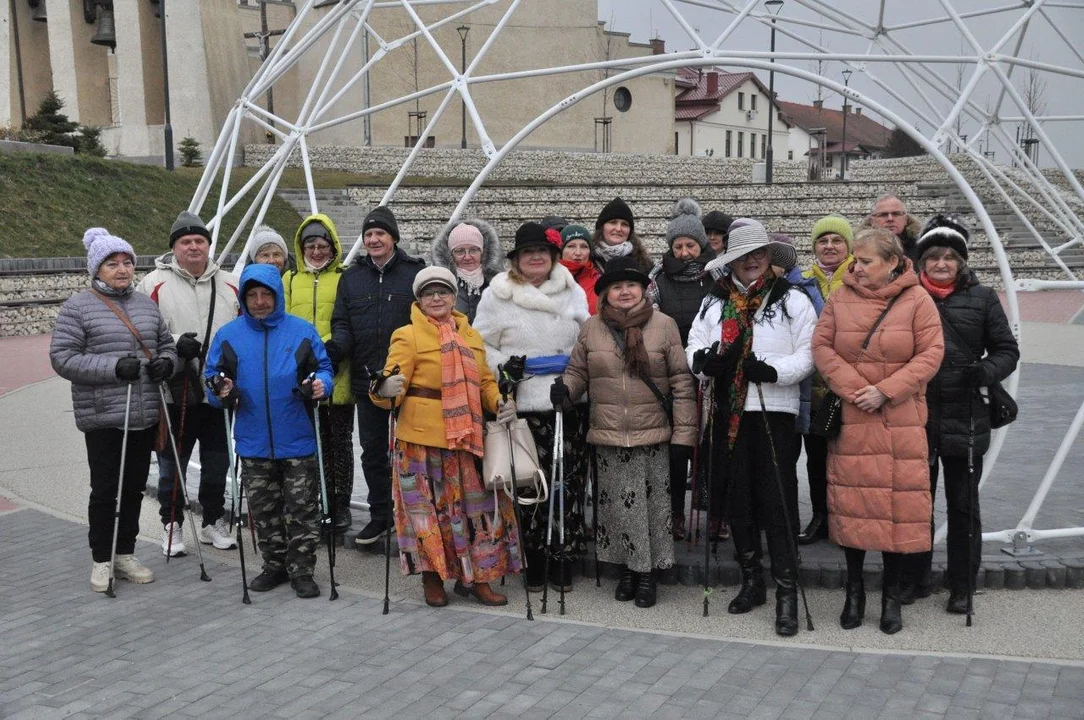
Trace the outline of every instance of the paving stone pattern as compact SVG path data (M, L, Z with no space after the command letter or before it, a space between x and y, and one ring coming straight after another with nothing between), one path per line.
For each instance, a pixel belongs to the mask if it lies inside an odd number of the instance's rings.
M1084 667L1047 663L923 655L860 653L732 642L580 625L397 604L383 617L380 602L343 592L338 601L296 599L287 588L254 596L252 606L240 605L236 593L212 592L191 573L163 572L164 559L144 543L139 549L159 575L151 586L119 585L115 600L88 591L84 527L28 509L0 516L0 718L16 719L69 717L394 718L464 717L525 718L638 717L799 718L1081 718L1084 705ZM210 562L213 586L238 583L237 569Z

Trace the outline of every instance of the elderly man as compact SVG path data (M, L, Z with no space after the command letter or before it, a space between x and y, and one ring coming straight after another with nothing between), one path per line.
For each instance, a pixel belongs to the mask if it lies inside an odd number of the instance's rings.
M169 252L156 259L156 268L143 278L136 288L155 302L176 343L179 367L170 382L171 402L168 409L173 427L178 434L179 467L187 467L196 442L200 445L200 483L198 497L203 513L202 527L197 534L198 541L224 550L236 547L224 519L225 485L229 462L226 441L226 427L221 413L208 405L204 396L202 381L208 343L218 329L238 316L237 280L234 275L219 268L209 256L211 235L203 221L195 213L181 212L170 230ZM178 465L170 450L158 453L159 474L158 497L163 527L162 550L168 557L185 554L181 507L177 507L178 492L175 487Z
M908 213L903 203L896 195L886 194L877 199L862 226L887 229L897 236L900 241L907 256L914 262L917 272L918 258L916 251L916 244L923 224L916 218Z

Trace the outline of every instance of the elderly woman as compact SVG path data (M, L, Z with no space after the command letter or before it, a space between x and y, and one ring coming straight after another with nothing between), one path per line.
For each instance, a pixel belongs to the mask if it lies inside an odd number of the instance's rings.
M843 284L843 279L853 261L850 249L853 238L853 232L850 222L838 215L829 215L816 221L812 229L811 237L814 255L813 265L802 273L803 278L816 283L822 302ZM828 537L827 480L827 438L808 432L806 427L803 437L806 454L806 465L812 513L811 519L798 537L799 544L806 545L815 543ZM812 377L812 387L810 411L813 416L818 412L828 388L818 373Z
M60 311L50 345L50 361L57 374L71 382L76 427L85 434L91 489L88 507L89 541L92 557L91 589L96 592L106 592L110 581L110 564L115 549L115 576L137 583L152 583L154 574L133 555L139 527L140 511L159 420L161 382L170 377L177 360L173 339L153 300L134 291L136 253L127 242L102 228L90 228L83 235L92 287L67 299ZM115 548L114 541L114 514L118 509L118 480L121 484Z
M483 292L488 286L494 276L503 271L504 263L500 250L500 242L496 232L490 224L480 219L469 219L446 227L434 241L432 249L432 265L451 269L457 277L457 288L455 309L467 316L469 322L473 322Z
M681 347L685 347L692 324L704 298L715 283L704 271L706 264L716 258L700 218L701 208L693 198L685 198L678 201L672 210L666 233L669 248L649 274L647 297L656 308L675 320L679 331ZM691 448L684 444L672 443L670 447L671 519L674 540L685 539L686 529L684 505L688 466L692 458Z
M951 613L966 613L981 557L981 523L977 485L982 474L982 458L990 444L990 415L981 389L1006 379L1015 369L1021 354L996 292L982 285L967 265L969 232L955 217L938 215L927 223L918 241L920 284L931 296L940 314L945 344L944 361L927 389L928 419L925 432L929 446L931 496L936 494L938 466L943 467L948 524L947 550L948 554L947 577L950 594L946 609ZM915 554L915 563L904 582L904 594L921 595L929 590L925 579L930 569L932 552ZM972 458L969 470L968 453Z
M420 271L412 284L416 300L411 309L411 323L394 331L383 376L372 383L370 397L381 408L399 407L392 491L401 565L405 575L421 573L426 604L436 607L448 604L443 581L456 578L455 592L490 606L506 605L506 597L495 592L488 584L508 573L518 573L521 568L518 528L511 499L503 493L485 493L476 462L483 453L483 411L495 412L500 423L515 420L515 402L500 400L497 383L486 362L486 354L481 336L471 327L464 314L454 309L458 281L447 268L431 267Z
M249 264L270 264L276 266L281 274L286 273L289 260L286 242L280 234L270 226L261 225L256 228L252 238L252 251L249 258Z
M294 236L295 253L300 262L298 269L288 272L283 279L286 312L307 320L314 325L325 343L331 338L331 320L339 283L343 273L341 244L333 221L327 215L315 214L304 218ZM323 461L329 496L329 505L335 532L346 532L352 525L350 506L354 480L353 436L355 404L350 381L350 363L348 359L338 363L330 403L320 403Z
M596 220L593 238L593 251L603 269L606 263L618 257L631 256L645 273L649 271L654 264L639 237L635 233L635 221L632 211L622 198L616 197L602 209Z
M524 379L518 385L516 399L521 417L526 419L537 445L541 468L551 469L554 442L555 416L549 395L550 384L564 372L581 327L589 316L585 295L567 269L557 262L559 250L539 223L527 222L517 230L513 249L508 253L511 269L496 276L482 298L474 325L485 341L487 359L494 372L502 369L514 380ZM583 480L587 468L585 443L566 431L564 441L566 490L565 521L565 546L561 550L568 562L552 562L550 580L557 588L571 589L570 569L584 549L586 540L582 511ZM528 589L539 592L545 585L545 536L547 515L538 505L524 520L524 543ZM579 427L579 419L565 414L565 428Z
M589 313L593 316L597 311L597 296L594 289L596 282L601 276L596 262L591 252L591 235L585 227L578 225L567 225L560 231L561 241L561 253L560 262L572 275L576 282L584 291L587 300Z
M595 287L599 298L599 313L584 324L561 382L553 384L550 395L556 410L572 410L571 400L587 390L591 409L587 440L597 448L599 496L598 515L598 560L621 565L621 576L614 595L617 601L635 600L636 607L647 608L656 604L658 570L672 567L674 556L670 510L671 483L668 472L670 449L677 444L691 449L696 437L696 415L694 382L684 356L676 322L655 309L645 296L648 278L632 258L620 258L611 262Z
M883 560L882 602L880 628L886 635L901 631L900 586L903 555L928 551L931 546L929 523L932 513L926 433L926 387L939 368L944 352L940 318L930 294L923 290L897 238L889 231L879 229L860 232L853 245L854 264L844 278L844 285L829 297L813 337L815 366L842 404L842 426L837 437L829 441L828 468L829 537L844 548L847 566L846 599L839 623L846 630L862 625L866 601L862 572L866 550L881 551Z
M714 382L713 412L710 417L711 463L714 467L712 515L720 513L725 505L743 585L727 610L733 614L746 613L767 601L761 561L761 531L766 532L772 575L776 583L776 632L786 637L797 633L797 572L794 539L797 529L797 481L793 464L794 424L800 409L800 382L813 371L810 342L817 315L808 296L773 271L773 266L787 269L795 265L796 255L793 246L770 240L763 226L755 220L740 218L730 226L728 250L712 263L729 266L730 272L722 276L704 302L690 332L687 352L693 372Z

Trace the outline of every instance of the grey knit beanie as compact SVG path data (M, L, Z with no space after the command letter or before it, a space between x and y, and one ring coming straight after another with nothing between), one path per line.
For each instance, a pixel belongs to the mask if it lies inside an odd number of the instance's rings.
M675 240L680 237L688 237L696 241L702 250L707 247L708 241L704 227L700 219L701 209L696 200L690 197L680 199L676 202L671 212L666 234L668 244L671 248Z
M172 249L177 240L183 236L192 235L201 235L211 242L211 235L205 224L196 214L186 211L182 211L178 216L171 228L169 246Z
M255 256L266 244L272 244L279 247L285 257L289 255L288 249L285 241L281 235L271 227L267 225L260 225L255 230L252 239L252 255Z

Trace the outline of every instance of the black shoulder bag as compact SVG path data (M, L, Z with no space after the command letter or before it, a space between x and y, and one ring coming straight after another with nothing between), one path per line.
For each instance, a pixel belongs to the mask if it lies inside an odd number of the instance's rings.
M827 438L837 437L842 427L842 400L834 391L828 390L816 415L812 418L809 433ZM861 350L865 352L875 332L899 296L897 295L890 300L875 322L862 343Z
M1016 420L1018 413L1018 405L1012 397L999 381L995 382L987 387L989 420L991 429L1001 428ZM941 315L943 326L952 336L959 347L968 357L971 364L978 362L965 340L946 315L942 306L938 303L938 310Z

